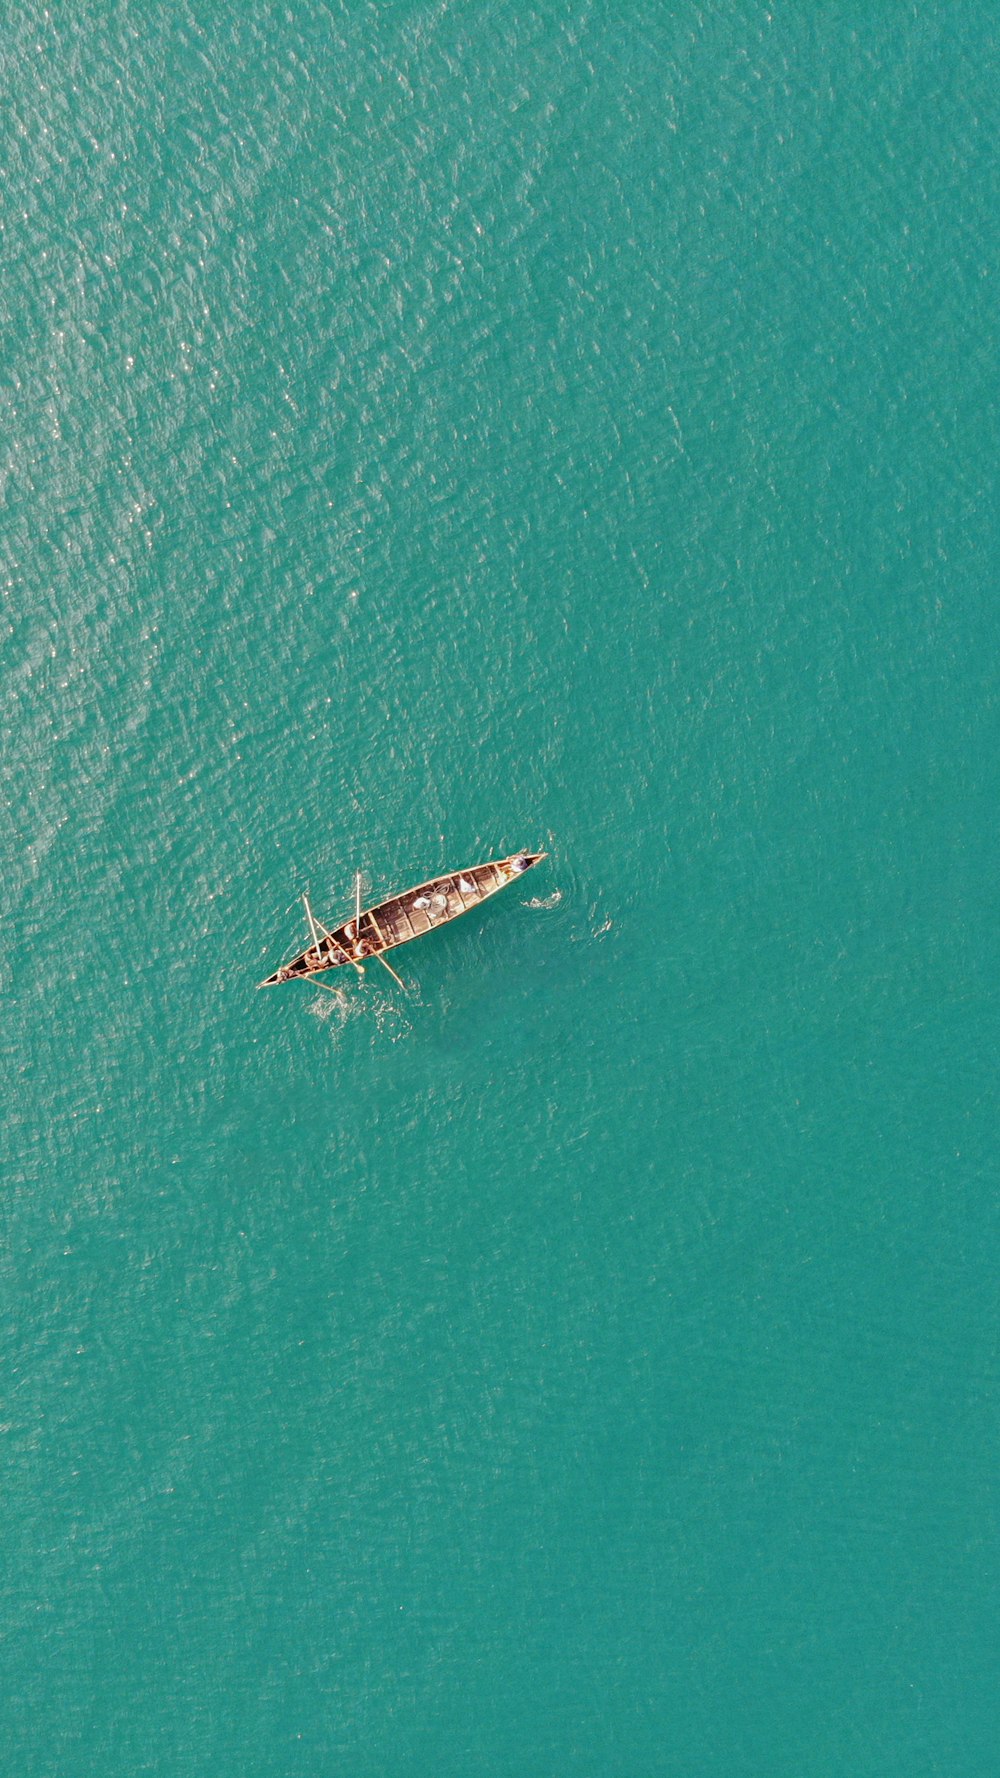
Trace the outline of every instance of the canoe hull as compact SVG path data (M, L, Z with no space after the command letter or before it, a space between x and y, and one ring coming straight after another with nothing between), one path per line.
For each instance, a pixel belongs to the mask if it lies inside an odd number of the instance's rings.
M321 935L319 948L310 946L258 985L266 988L293 979L308 979L328 971L360 963L412 941L470 911L525 874L547 855L543 852L523 852L434 878L361 912L360 921L349 920Z

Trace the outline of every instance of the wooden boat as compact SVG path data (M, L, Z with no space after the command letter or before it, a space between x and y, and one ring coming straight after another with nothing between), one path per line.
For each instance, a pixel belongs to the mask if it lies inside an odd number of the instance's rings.
M305 950L258 985L266 987L301 978L312 979L328 970L351 965L360 970L370 957L385 961L384 953L413 940L469 911L514 881L547 856L544 852L520 852L499 860L439 876L362 911L360 903L360 876L356 888L356 909L354 917L329 931L315 919L304 897L312 940Z

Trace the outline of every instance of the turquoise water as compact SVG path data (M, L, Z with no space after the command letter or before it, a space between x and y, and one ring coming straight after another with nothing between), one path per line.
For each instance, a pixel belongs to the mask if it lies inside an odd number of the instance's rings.
M995 1772L998 883L997 499L998 50L993 8L688 6L337 5L40 7L32 0L5 20L0 399L4 982L2 1739L20 1776L648 1778ZM376 894L525 845L550 860L480 913L398 955L402 976L256 994L258 979L303 942L302 890L326 919L347 908L356 867Z

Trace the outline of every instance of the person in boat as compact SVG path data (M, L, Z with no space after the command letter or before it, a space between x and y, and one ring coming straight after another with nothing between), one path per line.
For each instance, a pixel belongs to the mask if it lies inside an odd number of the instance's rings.
M531 860L529 856L525 854L520 854L515 856L511 860L511 870L515 873L522 873L530 867Z

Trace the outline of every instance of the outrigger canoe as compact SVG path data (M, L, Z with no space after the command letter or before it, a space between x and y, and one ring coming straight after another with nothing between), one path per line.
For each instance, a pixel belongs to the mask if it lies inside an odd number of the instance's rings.
M360 876L358 880L355 917L330 930L317 921L305 901L312 941L306 949L259 984L267 988L293 979L312 978L329 970L350 965L360 970L369 958L384 960L384 954L460 916L500 891L546 857L544 852L521 852L498 860L439 876L362 911L360 903Z

